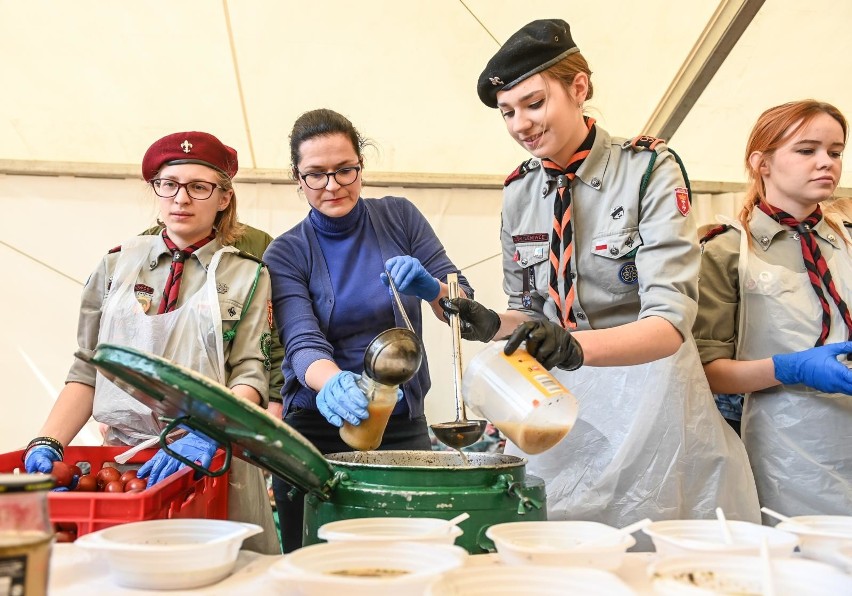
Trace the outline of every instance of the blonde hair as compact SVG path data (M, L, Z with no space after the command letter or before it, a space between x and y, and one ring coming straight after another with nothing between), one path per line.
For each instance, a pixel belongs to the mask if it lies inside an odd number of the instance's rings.
M232 191L231 199L228 205L225 209L218 213L214 221L214 226L217 238L224 246L232 245L244 235L245 231L245 225L240 223L237 218L237 198L236 193L233 187L232 179L223 172L215 170L218 184L222 187L223 192Z
M786 141L789 137L808 124L818 115L827 114L840 124L845 142L848 132L848 124L842 113L834 105L809 99L787 103L770 108L762 113L752 130L747 143L745 155L745 163L749 181L739 219L747 236L748 242L751 243L750 222L755 207L761 203L767 204L765 184L760 173L760 168ZM753 165L749 156L758 151L761 155L759 162ZM827 219L827 223L842 237L838 224L834 221Z

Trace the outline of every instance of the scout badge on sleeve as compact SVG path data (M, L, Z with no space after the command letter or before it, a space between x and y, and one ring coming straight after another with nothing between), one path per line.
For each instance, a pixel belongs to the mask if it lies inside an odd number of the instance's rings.
M689 194L688 190L684 187L675 187L675 194L676 204L678 209L683 216L687 216L689 214L690 208Z

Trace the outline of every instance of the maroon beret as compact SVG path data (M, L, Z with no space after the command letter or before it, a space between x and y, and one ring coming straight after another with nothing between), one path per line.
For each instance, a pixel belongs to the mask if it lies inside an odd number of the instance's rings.
M237 152L232 148L225 145L214 136L204 132L191 131L174 133L164 137L153 143L145 153L142 164L142 172L144 180L150 181L164 165L192 163L208 166L226 174L229 178L233 178L238 170Z
M569 55L579 51L571 35L568 23L561 19L533 20L510 37L490 60L480 75L477 84L477 91L480 99L487 107L497 108L497 92L504 90L508 90L530 77L549 68Z

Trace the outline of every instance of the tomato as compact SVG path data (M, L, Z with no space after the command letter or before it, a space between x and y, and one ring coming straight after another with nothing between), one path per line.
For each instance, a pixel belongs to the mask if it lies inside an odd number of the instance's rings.
M83 475L82 472L81 468L77 465L70 465L70 467L73 473L73 475L78 476L78 477Z
M113 481L119 481L121 474L116 468L106 467L98 471L96 475L97 483L99 488L104 488L109 483Z
M147 488L147 480L138 478L132 478L125 483L124 492L140 492Z
M136 470L128 470L121 474L120 479L125 485L129 481L133 479L137 479L137 474Z
M104 488L104 492L113 493L120 493L124 492L124 484L119 480L114 480L107 483Z
M97 489L97 480L95 476L90 474L86 475L80 476L76 490L83 492L95 492Z
M57 531L55 534L56 541L60 543L67 543L74 542L77 537L77 531L62 531Z
M51 474L54 478L57 487L67 487L72 483L73 477L73 473L70 466L61 461L54 462Z

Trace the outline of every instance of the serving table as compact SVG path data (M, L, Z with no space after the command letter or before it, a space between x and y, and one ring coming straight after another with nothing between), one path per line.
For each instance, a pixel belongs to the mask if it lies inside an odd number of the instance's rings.
M107 594L123 596L157 595L161 596L202 595L231 596L235 594L251 594L255 596L274 595L289 596L286 587L267 573L268 568L278 560L281 556L262 555L244 550L240 552L234 572L227 578L213 585L191 590L152 591L123 588L114 583L104 562L89 552L71 543L58 543L53 546L50 567L48 596L90 596L94 594ZM655 553L627 553L623 566L614 573L638 595L644 596L653 594L646 572L648 564L653 560ZM503 565L495 553L470 556L465 566Z

